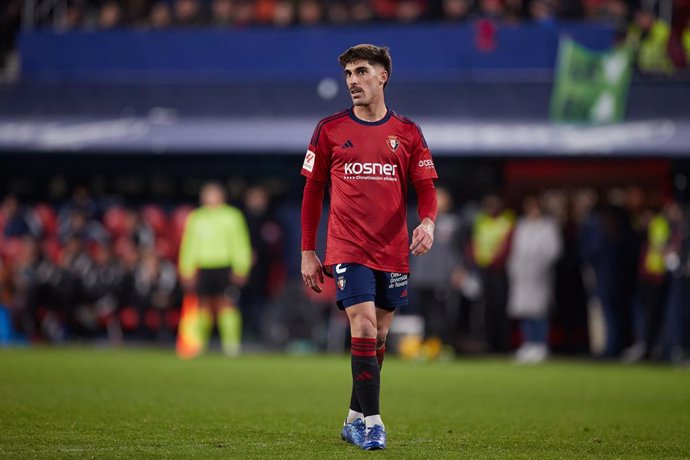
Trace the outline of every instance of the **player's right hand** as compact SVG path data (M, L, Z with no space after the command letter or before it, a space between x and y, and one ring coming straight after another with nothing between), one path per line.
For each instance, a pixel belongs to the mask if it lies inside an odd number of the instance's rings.
M301 270L302 277L307 287L318 293L322 292L320 285L324 283L323 268L321 262L312 249L308 251L302 251Z
M181 282L182 287L185 292L194 292L196 289L196 279L195 275L190 277L182 277Z

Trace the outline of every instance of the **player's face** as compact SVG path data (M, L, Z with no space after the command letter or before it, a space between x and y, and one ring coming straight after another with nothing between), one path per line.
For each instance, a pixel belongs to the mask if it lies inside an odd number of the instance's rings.
M344 71L347 86L351 96L354 106L370 105L375 100L383 95L383 86L387 79L387 73L383 67L379 65L372 65L368 61L363 60L350 63L345 66Z

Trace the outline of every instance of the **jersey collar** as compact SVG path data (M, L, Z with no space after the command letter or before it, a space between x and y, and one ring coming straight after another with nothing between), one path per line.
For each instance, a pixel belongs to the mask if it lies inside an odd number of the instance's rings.
M365 126L376 126L381 125L388 121L392 115L392 111L388 108L384 117L380 120L371 122L360 119L354 114L353 107L351 107L348 111L350 118L354 121Z

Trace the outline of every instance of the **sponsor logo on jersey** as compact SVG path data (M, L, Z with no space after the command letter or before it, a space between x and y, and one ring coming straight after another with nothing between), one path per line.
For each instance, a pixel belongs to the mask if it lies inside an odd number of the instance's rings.
M388 136L387 143L388 146L394 154L396 152L399 146L399 142L396 136Z
M303 165L303 169L308 170L306 171L312 172L314 164L316 154L310 150L307 150L304 161Z
M355 163L346 163L344 166L344 171L347 176L358 175L368 175L391 176L395 176L396 174L397 165L389 164L365 162L367 163L353 162Z
M420 160L418 164L419 167L430 169L434 168L434 164L432 160L430 159L426 159L424 160Z
M337 278L337 285L338 287L341 291L344 290L344 289L346 285L346 281L343 275Z
M344 144L343 142L342 148L350 148L354 147L354 145L351 140L348 139Z

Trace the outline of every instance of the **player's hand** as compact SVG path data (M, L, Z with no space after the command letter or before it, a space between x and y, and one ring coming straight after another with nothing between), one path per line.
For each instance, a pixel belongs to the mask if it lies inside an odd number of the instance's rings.
M193 276L189 277L183 277L181 280L182 287L185 292L194 292L196 289L196 278Z
M324 283L323 266L313 250L308 251L302 251L301 270L302 277L307 287L318 293L322 292L320 285Z
M239 275L235 273L231 273L230 278L231 283L232 283L239 287L243 287L247 284L248 280L248 276L244 275Z
M427 253L433 244L434 223L430 218L425 218L420 225L415 228L413 232L411 245L410 246L410 250L412 254L417 256Z

